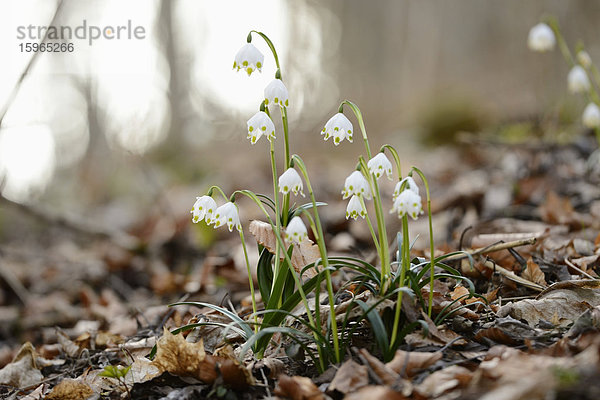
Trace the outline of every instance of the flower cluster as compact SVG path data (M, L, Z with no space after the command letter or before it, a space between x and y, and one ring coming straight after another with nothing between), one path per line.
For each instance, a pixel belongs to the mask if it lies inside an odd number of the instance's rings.
M421 197L420 197L417 185L411 177L407 177L397 183L393 197L393 207L391 212L396 212L400 218L405 215L409 215L416 220L419 215L423 213Z
M238 231L241 231L241 225L237 206L232 202L228 202L219 207L211 196L205 195L206 196L198 197L191 211L193 215L192 220L195 224L203 220L209 225L214 225L215 229L222 226L227 225L230 232L233 231L234 226Z
M592 62L591 55L580 46L576 54L575 60L573 59L567 47L556 22L553 22L553 28L544 23L540 23L531 28L528 38L528 45L531 50L541 52L548 51L553 49L558 38L559 43L563 43L561 50L567 61L571 64L575 63L570 70L567 77L568 88L571 93L578 94L582 93L586 94L594 100L587 105L582 114L582 122L585 127L596 130L600 129L600 109L595 101L599 98L595 88L590 79L595 69Z

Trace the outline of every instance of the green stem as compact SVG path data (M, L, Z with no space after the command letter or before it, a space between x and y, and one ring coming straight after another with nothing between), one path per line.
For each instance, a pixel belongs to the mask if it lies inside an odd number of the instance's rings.
M252 306L254 318L254 330L256 334L259 328L258 323L257 309L256 304L254 287L253 280L251 272L247 249L244 238L243 230L240 230L239 232L246 264L249 281L251 296Z
M265 41L269 47L274 57L276 65L278 70L280 70L280 66L278 56L275 48L272 42L268 37L268 36L261 32L255 30L251 30L248 35L251 35L251 33L255 33L261 36Z
M386 281L391 275L391 268L389 256L389 248L381 198L377 181L377 179L369 170L366 162L362 156L360 156L359 161L364 175L368 177L369 186L374 200L374 207L376 215L379 243L379 251L381 267L381 287L382 295L384 289L388 286Z
M367 222L372 238L378 254L380 254L380 248L377 236L374 231L374 229L368 214L367 210L366 205L362 196L358 196L358 197L365 212L365 218Z
M565 60L569 65L570 68L576 65L575 59L574 59L564 38L562 35L557 19L552 16L548 16L550 17L545 18L545 22L550 26L554 33L557 40L558 46Z
M291 272L306 311L309 320L309 324L315 328L317 328L308 301L298 274L293 267L289 269ZM276 227L272 219L260 200L256 195L256 194L248 190L239 190L233 193L234 195L238 193L246 196L253 200L266 217L273 231L275 232ZM274 234L277 242L281 248L286 248L280 234ZM287 263L291 266L293 265L287 251L282 251L283 254ZM325 367L323 363L322 357L320 357L320 371L323 372ZM317 342L318 340L318 336L315 331L313 334ZM319 353L321 353L320 346L319 348Z
M343 106L346 104L351 108L357 118L362 135L367 155L368 159L371 159L372 157L368 141L368 139L361 111L357 105L348 100L344 100L340 105L339 109L343 111Z
M276 226L273 232L274 232L275 236L280 236L281 228L281 218L279 217L281 213L279 201L278 184L277 170L275 156L274 141L270 139L270 154L272 173L275 207L275 216ZM276 243L274 266L275 274L272 284L271 291L271 297L276 296L277 302L277 306L281 306L281 293L276 293L276 282L278 282L278 276L285 271L281 267L280 253L281 249L278 241ZM284 246L283 248L283 253L286 253Z
M339 342L337 324L335 310L335 302L331 277L329 269L327 253L325 246L324 236L322 226L320 220L317 204L315 197L306 167L303 161L298 155L294 155L292 158L298 166L302 173L305 179L309 195L313 206L314 216L314 222L316 229L315 240L318 246L321 257L321 262L324 269L328 294L332 332L336 362L338 364L341 360L341 356L339 346ZM319 307L318 303L315 307Z
M227 197L223 191L219 186L213 185L208 189L207 193L212 193L212 191L216 189L222 196L225 200L225 201L229 201L229 197Z
M287 109L284 105L282 108L282 121L284 133L285 160L285 169L290 168L290 161L289 138L289 133L288 122ZM283 201L282 214L283 225L287 226L289 214L290 192L284 195Z
M400 177L402 176L401 171L401 165L400 158L395 148L389 144L385 144L380 148L380 152L382 152L387 149L392 155L394 159L397 168L398 174L399 178Z
M408 269L410 260L409 259L410 255L409 246L410 246L408 232L408 218L406 214L402 218L402 248L400 253L402 258L400 264L401 271L400 272L400 279L398 285L400 288L404 286L405 276ZM401 311L403 291L399 291L398 293L393 328L390 343L391 349L393 349L397 338Z
M435 265L434 256L435 247L434 243L432 219L431 204L430 192L428 182L425 176L421 170L413 166L412 169L414 171L420 176L424 183L426 189L427 203L428 215L428 219L430 242L430 287L428 307L428 316L431 317L432 312L434 285L434 269Z

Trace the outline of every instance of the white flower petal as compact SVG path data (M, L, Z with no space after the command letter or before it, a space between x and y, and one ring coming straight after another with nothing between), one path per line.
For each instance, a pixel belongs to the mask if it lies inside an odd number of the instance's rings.
M303 222L301 218L296 215L289 223L285 230L285 238L287 242L291 241L295 242L300 243L308 237L306 227Z
M531 50L539 52L543 52L547 51L552 50L556 42L555 36L553 31L546 23L541 23L531 28L528 37L528 46Z
M568 86L569 90L573 93L582 93L587 91L590 87L590 82L586 73L582 66L576 64L570 71L568 75Z
M211 224L213 221L213 216L215 211L217 207L216 203L212 197L204 195L206 196L199 197L195 198L197 199L191 211L193 215L192 220L195 223L205 220L207 224Z
M392 165L388 158L386 157L384 153L380 152L370 160L368 161L367 166L369 169L370 173L374 175L378 180L385 172L390 180L392 177Z
M250 139L251 143L254 144L259 140L261 136L266 135L268 140L271 140L275 138L275 128L273 122L265 112L259 111L252 117L247 121L248 133L247 138Z
M267 85L264 91L265 100L265 104L274 104L282 106L289 107L289 96L288 91L286 87L280 79L275 79Z
M279 190L282 194L287 194L291 191L296 195L300 194L304 197L303 192L302 194L303 186L302 180L300 176L294 168L288 168L279 178L278 182Z
M233 231L234 226L238 231L241 231L241 224L239 218L238 210L236 204L229 202L215 209L214 220L214 227L215 229L225 225L227 225L230 232Z
M346 219L353 218L355 221L359 217L366 218L366 211L361 202L359 196L353 195L350 199L347 206L346 213Z
M343 190L342 189L343 200L353 195L362 195L364 198L369 199L371 198L371 193L368 181L366 179L360 171L354 171L351 175L346 178Z
M261 71L262 65L263 67L264 56L254 45L250 43L246 43L237 53L234 61L233 68L238 71L242 69L250 76L252 72L256 70Z
M392 201L395 201L398 196L399 196L401 188L404 182L406 182L405 189L405 190L409 190L412 191L418 195L419 193L419 189L416 183L412 177L408 176L398 182L395 187L392 197Z
M579 64L581 64L584 69L588 69L592 66L592 61L590 55L584 50L582 50L577 53L577 60Z
M352 124L348 118L342 113L337 113L327 121L321 133L325 135L325 141L330 137L334 137L333 141L336 146L340 144L345 138L350 142L352 142L353 134L353 128Z
M582 118L583 124L588 128L600 128L600 108L594 103L589 103L584 110Z
M413 219L417 219L419 215L423 212L422 207L421 201L421 197L413 191L409 190L405 190L395 199L391 212L396 212L400 218L407 214L411 216Z

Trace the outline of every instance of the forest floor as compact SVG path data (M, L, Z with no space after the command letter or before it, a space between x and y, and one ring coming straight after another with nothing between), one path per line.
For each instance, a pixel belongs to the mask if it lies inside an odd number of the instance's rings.
M313 399L595 399L600 398L600 202L600 163L589 162L594 141L583 137L568 145L537 143L503 143L471 137L458 148L447 149L426 168L431 189L437 255L463 249L473 255L471 265L466 258L448 262L473 282L476 293L484 296L488 304L469 295L468 287L456 279L439 279L434 286L433 319L420 315L430 328L426 336L419 331L408 334L393 360L384 364L368 337L353 344L343 362L319 374L308 359L289 352L284 339L267 351L265 359L238 358L241 344L235 333L219 327L204 327L184 336L167 333L187 323L201 321L224 322L213 309L191 306L166 307L176 301L201 301L236 309L241 315L248 310L249 289L237 235L223 235L204 249L196 244L207 232L190 223L189 206L171 215L156 213L124 232L94 230L92 225L5 200L0 201L3 231L10 230L0 245L0 397L7 399L85 399L89 398L178 399L211 398L236 399L268 398ZM369 258L373 253L369 233L361 222L345 221L341 199L323 199L339 214L325 219L326 240L332 253ZM410 224L419 235L413 255L428 257L427 217ZM334 274L334 290L343 284L345 274ZM437 315L452 310L446 318L434 324ZM155 345L158 350L153 360L148 357Z

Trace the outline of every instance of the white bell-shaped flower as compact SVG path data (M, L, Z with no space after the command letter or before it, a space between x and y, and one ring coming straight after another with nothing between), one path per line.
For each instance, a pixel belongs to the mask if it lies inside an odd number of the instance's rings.
M206 195L201 197L196 197L196 201L191 212L193 214L192 221L195 223L205 220L207 224L210 224L214 221L212 221L214 213L217 207L217 204L211 196Z
M237 53L234 60L233 69L239 70L242 69L247 72L248 76L257 69L260 72L263 65L264 56L254 45L250 43L246 43Z
M219 207L215 210L214 217L214 227L215 229L225 225L227 225L230 232L232 231L234 227L239 231L242 229L239 217L238 209L236 205L231 202L227 202L227 203Z
M366 179L360 171L355 171L346 178L343 190L342 189L343 200L353 195L362 195L364 198L369 199L371 198L371 193L368 181Z
M592 65L592 61L590 56L588 52L584 50L580 50L576 55L578 63L585 69L589 69Z
M247 121L248 133L247 138L250 139L251 143L254 144L259 140L261 136L266 135L268 140L271 140L275 138L275 129L274 125L272 121L267 114L263 111L259 111L252 117Z
M387 174L388 178L392 180L392 164L383 152L378 153L378 154L368 161L367 166L371 174L375 175L378 180L384 173Z
M285 230L285 238L287 242L292 241L297 243L301 243L305 239L308 237L306 227L303 222L301 218L296 215L289 223Z
M582 66L576 64L570 71L568 75L568 86L569 90L573 93L582 93L587 91L590 87L590 82L588 78L587 74Z
M582 117L582 121L584 125L588 128L600 128L600 108L594 103L589 103L584 110Z
M404 182L406 182L406 184L405 188L419 195L419 189L416 183L412 177L408 176L398 182L395 187L392 197L392 199L394 202L401 192L401 188Z
M366 211L359 197L354 194L350 199L347 206L346 213L346 219L353 218L355 221L359 217L366 218Z
M336 146L340 144L345 138L351 143L353 139L353 128L352 124L348 118L342 113L337 113L327 121L321 133L325 135L324 140L326 140L330 137L333 137L333 141Z
M275 79L269 83L264 90L265 105L274 104L287 107L289 106L289 96L288 91L281 79Z
M541 23L534 26L530 31L528 37L528 46L531 50L539 52L543 52L548 51L553 49L556 42L556 39L553 31L546 23Z
M301 194L304 198L304 194L302 192L303 188L303 184L302 180L300 176L294 168L288 168L279 178L278 182L279 190L282 194L287 194L291 191L296 195Z
M421 201L421 197L416 193L411 190L403 190L395 200L391 212L396 212L399 218L403 217L406 214L410 215L413 219L417 219L419 215L423 212L422 207Z

